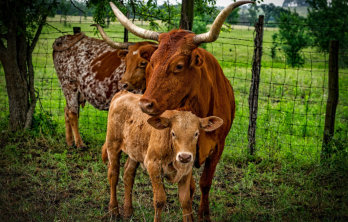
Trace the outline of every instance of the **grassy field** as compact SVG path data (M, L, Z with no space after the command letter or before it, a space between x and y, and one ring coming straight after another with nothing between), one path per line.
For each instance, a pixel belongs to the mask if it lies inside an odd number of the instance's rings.
M335 153L332 158L326 161L320 161L320 156L325 115L325 107L328 91L327 87L328 55L319 52L313 47L306 48L303 52L306 63L302 68L292 68L287 66L283 53L279 51L276 58L271 58L272 34L278 30L274 28L265 28L260 88L256 155L252 157L247 154L247 135L249 116L248 100L250 83L254 33L252 27L234 26L232 32L222 32L218 40L205 46L219 61L226 75L230 80L235 92L237 108L235 120L226 142L226 146L214 178L211 192L210 205L213 221L346 221L348 217L348 160L347 156L348 112L348 69L340 69L340 96L336 119L336 132L333 147ZM59 85L52 62L52 44L54 39L62 35L61 31L72 33L72 26L79 26L89 36L96 36L96 30L90 27L91 19L70 18L67 24L59 23L60 17L50 19L49 26L45 27L35 51L34 60L36 86L40 94L40 101L37 107L33 131L12 133L7 131L8 108L4 74L2 67L0 66L0 201L0 221L85 221L108 220L107 207L109 195L106 166L102 164L100 157L100 149L105 137L107 112L97 110L88 104L81 112L80 129L84 140L89 148L84 151L66 147L64 139L64 112L65 100ZM139 168L134 189L134 216L131 221L153 221L152 193L149 178L143 170ZM166 183L167 203L163 217L164 221L177 221L181 219L181 215L176 186ZM117 41L122 41L123 29L118 23L113 23L106 31ZM198 208L200 192L197 184L193 207L196 214ZM121 178L118 195L121 204L123 193L123 182ZM195 169L195 178L197 182L202 169ZM130 35L130 41L141 40Z

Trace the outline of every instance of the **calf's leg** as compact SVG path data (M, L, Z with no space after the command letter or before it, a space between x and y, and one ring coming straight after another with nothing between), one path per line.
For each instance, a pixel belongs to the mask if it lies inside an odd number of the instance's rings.
M110 186L110 194L109 211L112 215L119 216L119 212L117 199L116 195L117 191L117 187L119 174L120 164L120 158L121 152L120 145L122 145L118 142L107 142L103 145L107 148L109 162L108 169L108 178Z
M124 199L124 217L128 218L129 217L131 216L133 212L132 199L132 191L137 168L139 164L139 163L133 160L129 157L128 158L125 165L124 176L123 175L124 181L125 190Z
M192 201L191 196L192 198L191 187L192 170L189 174L181 179L178 184L179 198L183 212L183 221L186 222L192 222L193 220Z
M151 180L153 191L154 199L153 197L153 202L155 210L154 222L160 222L161 220L161 213L165 205L166 201L166 196L164 188L163 179L161 173L161 167L158 161L149 161L147 165L147 169Z

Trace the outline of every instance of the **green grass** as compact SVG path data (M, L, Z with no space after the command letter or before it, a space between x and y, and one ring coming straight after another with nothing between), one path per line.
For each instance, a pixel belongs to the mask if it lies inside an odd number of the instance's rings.
M287 65L283 54L279 52L273 60L270 55L272 34L278 30L274 28L265 28L259 99L259 107L256 136L256 156L250 157L247 153L248 142L247 135L249 120L248 100L250 83L254 33L252 27L234 26L232 32L222 32L217 42L206 45L206 49L214 54L223 68L225 74L230 80L235 92L236 102L236 116L231 131L226 140L226 146L214 178L211 192L210 205L213 221L343 221L348 219L347 181L348 167L347 159L348 79L348 69L340 69L339 104L337 109L335 138L332 145L334 156L326 162L320 162L320 156L328 90L327 68L328 56L311 47L304 49L305 63L303 68L292 68ZM29 132L11 133L7 131L8 107L4 73L0 64L0 221L89 221L108 220L107 209L109 194L107 178L107 168L100 160L100 149L105 139L107 112L97 110L88 104L81 110L80 129L83 139L89 147L86 152L66 147L64 135L64 112L65 100L53 67L52 52L53 40L63 34L46 25L34 53L35 85L41 97L36 109L33 129ZM139 168L135 185L133 201L135 209L132 221L153 221L152 193L151 185L145 172ZM176 186L166 183L167 203L163 217L164 221L177 221L182 219ZM70 22L65 26L57 18L51 18L50 24L60 30L72 33L72 26L79 26L89 36L95 36L95 30L90 26L91 18L83 19L80 25L78 17L69 18ZM116 40L122 41L123 28L116 22L105 31ZM195 169L196 190L193 204L195 216L198 210L200 194L198 183L202 169ZM122 179L120 179L119 200L122 204L123 190ZM142 41L138 38L130 35L130 41Z

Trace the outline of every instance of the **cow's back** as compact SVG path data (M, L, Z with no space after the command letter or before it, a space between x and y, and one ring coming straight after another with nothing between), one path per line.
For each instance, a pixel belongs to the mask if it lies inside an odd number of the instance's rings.
M116 49L111 48L108 44L103 41L85 36L82 33L77 35L69 35L58 38L53 45L53 58L58 77L62 87L64 94L67 99L68 108L76 107L76 104L68 104L70 103L75 103L69 98L73 92L79 91L83 98L93 105L95 107L102 110L108 109L111 100L114 94L119 90L118 83L122 76L125 70L125 62L119 57Z

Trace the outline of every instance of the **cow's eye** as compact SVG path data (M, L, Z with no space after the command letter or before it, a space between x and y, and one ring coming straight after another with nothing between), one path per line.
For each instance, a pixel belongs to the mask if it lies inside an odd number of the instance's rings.
M147 63L146 61L141 61L139 65L139 67L143 67L142 68L146 67Z
M199 134L198 130L196 133L195 131L194 137L197 138L198 138Z
M171 133L173 138L176 136L173 130Z
M178 64L176 67L176 71L177 69L178 71L183 69L183 65L182 64Z

